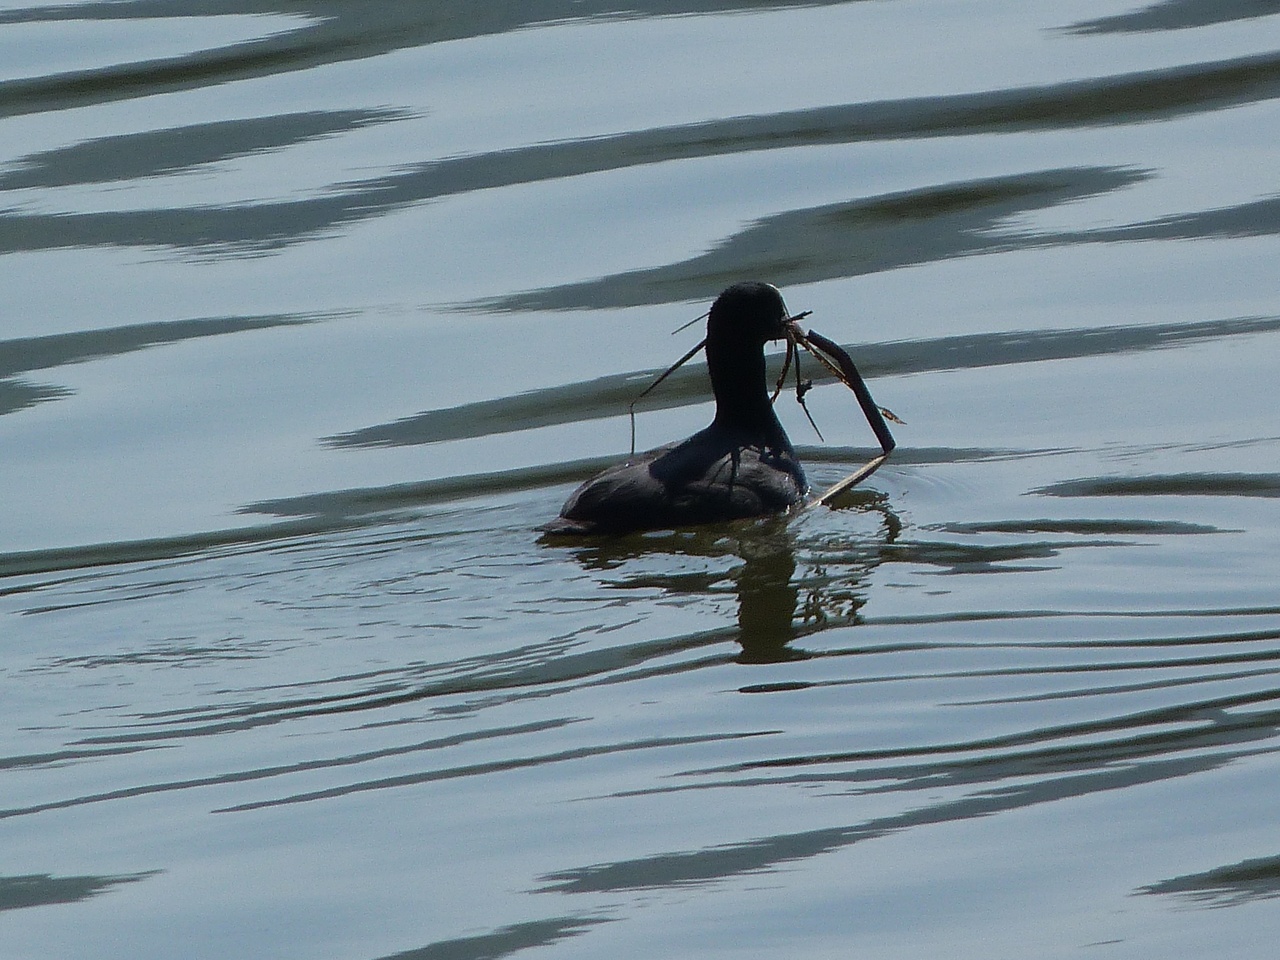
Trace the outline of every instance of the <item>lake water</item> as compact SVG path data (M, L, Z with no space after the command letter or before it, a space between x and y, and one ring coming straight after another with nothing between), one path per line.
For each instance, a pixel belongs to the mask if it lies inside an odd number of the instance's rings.
M1271 958L1280 934L1280 398L1280 4L1272 0L1044 0L379 2L219 0L2 2L0 26L0 958L471 960L502 957ZM628 451L627 401L700 338L690 322L734 279L766 279L857 360L876 398L903 418L893 459L862 487L797 517L603 540L548 542L537 533L580 479ZM823 442L788 393L778 408L816 486L833 483L872 456L874 441L848 391L828 381L807 397ZM705 368L691 363L642 405L640 447L688 435L710 416Z

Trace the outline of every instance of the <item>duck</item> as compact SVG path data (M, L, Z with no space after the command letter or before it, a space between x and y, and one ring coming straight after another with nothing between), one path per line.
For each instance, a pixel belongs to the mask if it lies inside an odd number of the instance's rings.
M551 535L622 534L777 515L803 504L810 487L792 444L775 413L766 374L764 347L770 342L785 339L791 319L780 290L768 282L738 282L718 294L707 315L706 364L715 401L715 415L710 425L679 443L665 445L610 466L578 487L566 501L557 518L541 528Z

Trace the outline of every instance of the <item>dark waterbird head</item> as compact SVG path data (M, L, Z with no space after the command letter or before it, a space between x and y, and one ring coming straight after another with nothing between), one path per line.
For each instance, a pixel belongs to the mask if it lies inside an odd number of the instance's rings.
M718 296L708 314L706 349L708 370L716 400L716 423L723 427L736 427L785 437L773 411L766 378L763 348L767 342L786 338L791 320L781 293L773 285L760 282L742 282L729 287Z
M783 297L777 287L763 282L751 281L734 284L723 291L714 302L708 315L708 345L738 341L752 342L762 347L766 342L782 339L786 336L786 326L789 316Z

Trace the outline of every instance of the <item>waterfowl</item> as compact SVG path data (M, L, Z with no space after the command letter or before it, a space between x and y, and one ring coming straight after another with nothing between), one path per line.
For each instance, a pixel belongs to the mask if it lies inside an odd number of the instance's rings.
M764 345L786 337L790 318L779 289L761 281L731 285L718 296L708 314L705 351L715 402L715 416L709 426L680 443L660 447L610 467L580 486L568 499L557 518L542 529L552 534L610 534L708 523L780 513L802 502L809 488L794 449L774 411L765 370Z

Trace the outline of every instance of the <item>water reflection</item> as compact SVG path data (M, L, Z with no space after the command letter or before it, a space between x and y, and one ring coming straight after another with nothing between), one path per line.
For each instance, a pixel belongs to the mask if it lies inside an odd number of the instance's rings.
M22 410L44 402L65 398L73 393L68 389L52 385L32 383L19 379L0 379L0 416Z
M296 20L293 29L204 51L180 59L164 58L0 83L0 117L204 87L215 83L269 76L336 63L381 56L391 52L443 42L472 39L569 21L717 14L738 11L834 5L848 0L653 0L619 5L615 0L553 0L490 2L479 8L462 0L441 0L428 6L397 3L237 0L146 0L132 3L38 4L0 12L0 24L70 21L138 21L227 16L258 17L268 24L285 13ZM1181 29L1267 16L1277 12L1276 0L1162 0L1142 10L1073 24L1065 30L1078 34ZM1125 96L1126 87L1141 82L1135 73L1127 85L1121 79L1113 97L1079 96L1078 110L1035 110L1042 122L1069 119L1076 113L1105 113L1126 102L1140 103L1144 112L1158 112L1170 105L1164 98ZM1222 84L1205 83L1206 93Z
M200 123L185 126L101 137L58 149L28 154L0 175L0 190L35 189L136 180L177 173L262 152L290 147L401 118L401 113L385 109L315 111Z
M545 874L539 891L572 894L617 892L669 888L719 881L738 876L771 872L867 840L886 837L907 829L963 821L1099 793L1194 775L1219 767L1226 761L1207 758L1152 761L1130 767L1113 767L1110 763L1095 771L1048 777L1034 758L1021 765L987 761L986 786L954 799L930 802L898 814L857 823L757 838L739 843L599 864ZM917 767L923 781L914 787L935 796L945 790L946 763ZM876 787L867 787L865 793L878 792ZM888 785L882 789L905 789Z
M66 904L85 900L107 891L117 885L137 882L156 875L162 871L148 871L140 873L124 875L81 875L57 877L49 874L40 874L9 876L0 876L0 911L56 904Z
M440 197L670 161L803 146L1131 123L1268 100L1280 93L1280 52L1090 80L983 93L840 105L631 131L423 162L384 176L340 184L318 195L263 202L138 210L46 214L11 210L0 213L0 253L91 245L157 246L205 253L260 253L316 237L335 228ZM724 276L767 275L785 286L971 252L1012 249L1024 242L1009 236L988 241L969 234L956 253L945 253L958 242L947 219L939 233L911 220L931 211L977 210L993 199L1007 214L1120 188L1149 175L1135 171L1085 167L1077 171L1039 171L1004 180L942 185L904 195L795 211L762 222L703 257L651 271L499 298L470 306L482 309L611 306L696 299L725 284ZM402 112L384 109L285 114L113 137L21 158L12 183L96 183L113 171L146 173L148 149L162 147L155 169L185 169L256 149L278 148L402 117ZM1150 236L1217 235L1241 222L1256 233L1275 233L1277 215L1265 202L1191 218L1053 238L1029 237L1027 243L1127 240ZM0 101L12 112L34 96L33 109L64 109L80 101L91 83L0 82ZM255 42L256 46L287 45L293 52L281 63L255 55L248 73L313 66L334 54L310 29ZM343 57L377 55L363 45L402 47L427 43L439 27L433 14L430 25L388 36L365 26ZM843 268L820 242L804 243L808 231L842 236L863 220L873 228L876 243L837 243L848 259ZM140 95L139 80L103 79L100 97ZM317 30L346 30L341 15L327 15ZM195 77L178 86L208 83L193 63L184 65ZM402 10L404 5L378 5L359 10ZM895 210L909 221L891 229ZM457 18L475 28L476 13ZM50 86L42 96L31 91L32 84Z
M1140 497L1169 496L1228 496L1274 498L1280 497L1280 474L1268 473L1224 473L1197 472L1180 474L1118 477L1098 477L1066 480L1032 491L1046 496L1071 497L1134 496Z
M1275 710L1242 711L1236 715L1189 705L1182 730L1169 731L1165 714L1118 717L1108 724L1079 724L1056 729L1029 730L1010 738L904 749L786 757L693 774L700 782L666 791L790 784L842 787L850 796L904 791L920 795L920 804L887 816L812 830L771 835L741 842L574 868L544 875L539 891L578 894L670 888L771 871L866 840L886 837L905 829L956 822L1097 794L1190 777L1251 757L1272 753L1274 746L1244 748L1245 744L1277 735ZM1242 865L1232 878L1237 891L1247 875L1274 893L1276 864L1270 859L1257 865ZM1225 877L1208 875L1169 882L1184 890L1224 886ZM1142 892L1180 892L1161 884ZM1071 738L1088 733L1096 742L1081 744ZM748 774L719 780L715 774ZM793 772L809 766L824 772ZM923 753L930 756L920 761L909 760Z
M483 934L433 942L421 947L381 957L377 960L496 960L526 949L552 945L587 932L595 926L618 918L597 916L563 916L508 925Z
M788 647L797 634L796 618L799 590L793 579L796 569L794 536L783 530L773 535L738 540L738 554L745 562L735 578L739 604L737 616L738 641L743 649L738 662L750 664L772 663L805 658L805 653Z
M70 21L152 21L236 16L262 18L263 23L276 24L282 14L296 18L295 28L179 58L163 58L0 83L0 117L206 87L218 83L264 77L382 55L395 51L444 42L471 39L566 21L723 13L761 8L810 7L848 2L844 0L649 0L621 5L614 0L494 0L481 6L462 0L436 0L428 5L348 0L142 0L125 4L114 2L36 5L0 12L0 24Z
M292 315L242 316L208 318L140 324L35 337L0 340L0 416L50 400L60 399L71 395L71 391L57 386L31 383L15 375L23 373L124 354L151 347L211 336L312 323L322 318L317 315Z
M99 792L65 796L39 803L0 809L0 819L6 820L54 811L121 801L148 796L292 777L312 772L362 766L391 757L434 753L474 741L499 740L556 729L577 721L560 718L513 727L489 728L471 733L440 737L371 751L323 757L289 764L222 771L213 775L144 783ZM334 696L326 702L254 703L225 710L216 718L210 708L197 707L185 712L159 731L114 733L92 738L100 741L145 740L173 743L196 737L225 734L295 719L395 705L415 698L403 696L387 696L384 688L383 695L360 704L333 702L342 699ZM565 754L552 754L493 763L451 766L408 777L362 781L328 790L221 808L217 812L252 809L343 796L359 792L487 774L565 760ZM660 745L656 740L638 744L624 744L599 751L635 749ZM191 714L203 712L204 723L194 722Z
M1270 16L1280 12L1280 3L1275 0L1159 0L1141 10L1080 22L1066 29L1073 33L1120 33L1179 30Z
M1239 905L1259 900L1280 897L1280 857L1274 856L1247 860L1199 873L1180 876L1143 887L1137 892L1145 894L1172 894L1181 896L1205 906L1214 907Z
M582 567L613 588L657 587L674 596L718 594L727 578L737 601L737 630L735 638L742 648L739 660L745 663L769 663L804 658L804 654L788 646L799 635L796 619L799 592L794 576L796 569L796 537L785 518L776 517L763 520L711 525L686 531L591 538L568 547L568 552ZM729 575L702 565L690 565L689 560L736 558L743 563ZM544 537L541 543L549 549L565 549L565 537Z
M1133 353L1280 330L1280 317L1245 317L1184 323L1132 325L1056 330L1019 330L882 343L841 345L858 360L859 371L869 378ZM620 416L640 387L662 372L656 368L610 375L421 413L323 438L324 443L337 447L388 447L449 441ZM645 409L654 410L705 402L711 398L705 363L691 361L666 378L662 390L645 399ZM817 367L805 374L820 384L833 378ZM895 462L912 455L912 451L896 451ZM775 358L771 376L779 369Z
M482 301L477 306L490 311L599 309L693 300L739 276L764 276L784 288L852 277L967 256L1033 248L1065 242L1065 237L1028 231L1009 232L998 228L1009 219L1129 187L1149 177L1145 172L1119 168L1083 167L1041 171L931 186L782 213L758 221L704 253L681 262ZM1086 231L1071 239L1078 243L1090 237Z
M795 517L783 516L658 533L584 539L578 544L562 536L542 538L541 544L548 549L565 549L585 569L611 588L659 588L671 596L707 596L731 590L737 602L735 640L741 648L737 661L744 664L766 664L808 659L809 653L792 645L795 640L829 626L853 622L866 600L866 585L871 571L880 563L902 530L902 523L884 495L868 490L854 490L838 499L835 508L881 515L881 529L874 540L825 544L826 561L812 565L813 545L802 542ZM689 561L741 560L729 573ZM807 561L801 577L797 577L797 554Z

